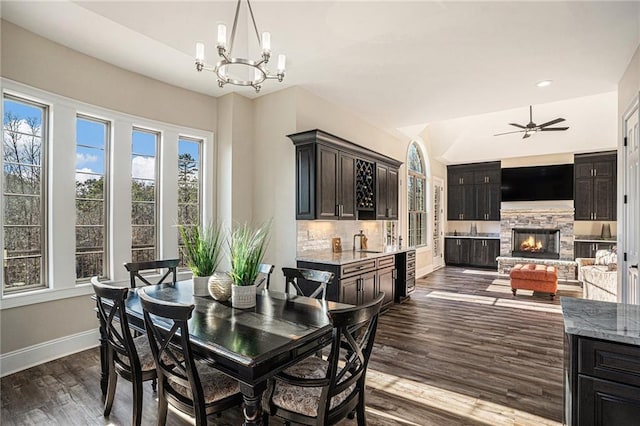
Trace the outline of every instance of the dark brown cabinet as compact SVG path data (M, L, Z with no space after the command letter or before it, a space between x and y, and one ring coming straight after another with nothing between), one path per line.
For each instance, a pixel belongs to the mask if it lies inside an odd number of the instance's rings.
M609 250L616 244L612 242L574 242L574 258L594 258L597 251L600 250Z
M574 160L574 203L576 220L594 220L611 221L616 220L616 201L617 155L614 151L610 153L576 154Z
M317 182L317 199L318 207L316 217L320 219L345 219L354 220L356 216L355 175L355 157L348 154L326 146L318 145L317 150L317 169L319 178Z
M568 334L565 337L565 373L566 377L565 398L565 423L570 426L620 425L624 426L638 423L640 416L640 347L632 345Z
M499 249L500 241L496 239L473 239L471 245L472 245L470 259L470 266L498 268L496 258L499 254Z
M496 221L500 219L501 189L500 191L501 171L499 162L448 166L448 179L447 216L448 220L465 220Z
M296 147L296 219L310 220L317 219L343 219L352 220L385 219L398 220L398 169L402 163L391 158L372 151L320 130L313 130L288 136Z
M465 238L445 238L445 263L453 265L469 265L470 263L471 239Z
M469 266L494 269L498 267L496 259L499 255L500 251L500 240L495 238L449 238L445 238L445 263L450 265Z
M342 265L329 264L316 262L298 261L297 267L334 272L334 280L327 288L326 296L327 300L356 305L366 303L375 299L382 290L386 293L383 303L383 309L394 303L396 274L395 261L395 254L376 258L363 260Z
M376 166L376 218L379 219L398 220L398 168L379 163Z

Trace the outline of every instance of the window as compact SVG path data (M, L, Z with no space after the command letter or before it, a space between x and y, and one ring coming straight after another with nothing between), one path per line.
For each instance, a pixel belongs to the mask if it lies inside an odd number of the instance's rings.
M187 227L196 227L200 225L202 208L201 201L201 151L202 141L184 137L180 137L178 141L178 224ZM180 235L178 231L180 267L186 266L183 257L183 243Z
M3 240L3 293L24 291L47 286L47 235L46 192L47 124L48 108L44 105L8 95L4 95L3 100L4 113L3 122Z
M412 142L409 147L408 158L408 242L409 246L423 246L427 244L427 226L426 185L426 172L424 159L420 149L416 142Z
M109 136L110 127L108 122L85 116L78 115L76 121L76 170L75 175L76 195L76 279L82 281L94 276L106 277L108 268L107 253L108 220L107 185L109 181L107 175L107 143Z
M132 135L132 157L131 162L132 184L131 188L132 214L131 222L132 228L132 254L131 258L132 262L150 261L155 260L157 255L157 213L158 209L157 198L157 153L159 134L148 130L134 128Z

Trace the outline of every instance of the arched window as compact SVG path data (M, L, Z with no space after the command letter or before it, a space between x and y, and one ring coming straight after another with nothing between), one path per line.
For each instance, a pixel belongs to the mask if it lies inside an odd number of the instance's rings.
M408 246L423 246L427 244L427 221L428 217L427 204L427 176L424 158L421 150L416 142L412 142L409 146L408 155L408 182L407 186L408 192Z

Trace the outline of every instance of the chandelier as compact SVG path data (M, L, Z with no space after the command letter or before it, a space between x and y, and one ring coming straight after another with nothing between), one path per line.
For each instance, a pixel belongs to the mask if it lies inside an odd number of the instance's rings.
M286 56L282 54L278 55L277 70L276 74L271 74L266 66L271 56L271 36L269 32L263 32L260 36L249 0L246 1L255 32L261 51L261 58L257 60L233 57L232 52L235 39L241 0L238 0L230 39L227 44L227 27L224 23L218 25L217 49L220 59L215 66L207 65L204 60L204 43L196 42L196 52L195 63L197 71L207 70L216 73L218 86L222 88L227 84L242 86L252 86L258 93L266 79L276 79L280 82L284 80Z

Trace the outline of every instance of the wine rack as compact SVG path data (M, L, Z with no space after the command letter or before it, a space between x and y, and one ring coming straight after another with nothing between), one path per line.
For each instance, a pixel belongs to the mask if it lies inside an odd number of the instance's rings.
M374 173L375 169L374 164L375 163L360 159L356 159L356 192L357 210L373 210L375 205L374 178Z

